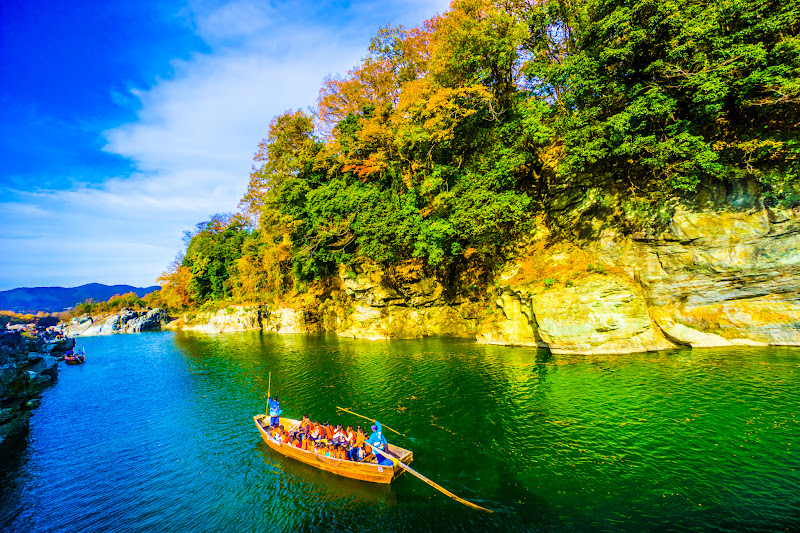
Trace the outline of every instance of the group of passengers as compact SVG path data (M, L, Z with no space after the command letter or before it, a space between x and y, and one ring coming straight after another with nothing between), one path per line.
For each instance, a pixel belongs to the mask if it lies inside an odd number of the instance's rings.
M307 415L303 415L302 420L298 426L289 430L275 423L270 426L270 435L275 441L294 446L321 456L360 462L376 462L381 465L392 465L392 460L380 452L386 450L387 442L383 436L381 423L376 420L372 426L372 434L367 438L362 427L358 426L355 431L351 425L345 428L340 424L335 426L326 421L323 425L316 421L311 421Z

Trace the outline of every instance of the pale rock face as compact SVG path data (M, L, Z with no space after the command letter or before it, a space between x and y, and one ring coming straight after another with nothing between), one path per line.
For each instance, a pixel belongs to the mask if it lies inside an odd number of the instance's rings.
M647 289L653 305L667 305L679 301L689 308L720 302L800 292L800 227L796 221L788 220L772 226L766 213L763 209L752 213L683 213L676 217L667 234L661 239L633 244L639 253L653 254L655 260L639 267L642 283ZM632 258L622 256L617 259L630 263Z
M102 331L104 323L99 321L94 323L88 328L83 331L83 333L74 332L70 332L71 335L91 336L96 335L100 335Z
M645 240L597 250L607 261L632 265L641 283L648 304L667 335L678 343L693 345L725 345L714 337L702 338L679 327L671 332L666 330L678 324L699 332L714 335L734 344L800 345L800 221L792 211L781 211L777 216L767 209L753 209L745 212L677 212L667 233L654 240Z
M721 347L739 345L758 346L766 346L766 343L762 343L748 339L735 339L729 340L716 334L703 332L683 325L666 320L658 322L662 330L668 338L677 344L690 346L693 348L698 348Z
M463 317L458 308L443 306L417 308L402 306L382 307L378 309L365 306L356 306L351 314L347 316L344 328L338 331L339 336L374 340L385 339L410 339L434 336L475 337L475 321Z
M103 324L100 331L100 335L106 335L120 332L121 326L121 315L115 314L108 317Z
M124 309L118 314L112 314L107 316L81 317L71 320L66 329L67 334L71 336L82 336L105 335L120 333L131 333L145 331L158 330L165 324L169 322L169 318L166 312L160 307L145 311L134 311L130 309Z
M509 288L496 303L503 312L503 319L493 328L501 334L479 336L479 342L501 344L510 344L549 347L553 353L585 354L604 353L622 353L652 351L674 347L664 337L652 321L640 289L631 281L619 277L596 274L580 280L578 284L568 287L562 284L556 284L546 289L523 286L515 288L515 294L510 294Z
M394 282L395 287L390 287L381 270L373 264L362 264L360 272L354 273L341 268L339 272L345 292L354 302L353 308L346 313L344 318L336 321L338 335L347 337L369 339L408 339L436 336L475 337L476 323L469 300L454 302L443 299L444 288L436 279L411 271L400 281Z
M525 293L521 295L506 289L496 301L496 307L502 311L502 316L499 320L483 322L478 328L477 341L484 344L512 345L525 346L548 347L541 337L531 310L529 295ZM526 306L522 302L522 296L526 301Z
M653 351L670 348L671 344L665 340L650 318L646 304L639 288L632 282L623 278L596 274L582 280L579 285L571 287L554 287L532 297L532 305L539 327L539 333L554 353L619 353Z
M197 331L207 333L221 333L228 332L247 331L261 329L261 315L259 307L244 306L232 306L213 313L201 313L196 317L194 325L185 325L183 329Z
M280 333L303 333L316 330L317 329L307 324L303 311L286 307L280 307L268 314L264 324L264 329L268 331L272 331Z

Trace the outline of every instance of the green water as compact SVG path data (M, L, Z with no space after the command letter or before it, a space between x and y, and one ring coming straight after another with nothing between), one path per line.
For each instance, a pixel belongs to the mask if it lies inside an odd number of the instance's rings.
M83 339L89 355L86 366L63 368L57 385L47 392L32 422L31 434L0 477L5 493L0 502L0 529L26 531L258 530L469 531L509 530L514 531L791 531L800 529L800 399L800 350L788 348L715 349L612 356L557 356L525 348L485 346L454 339L378 342L311 336L250 333L213 336L165 333ZM272 393L279 396L286 415L353 424L367 423L337 412L336 405L372 416L407 435L388 439L415 452L414 469L463 497L496 511L493 515L479 514L449 499L407 474L387 487L340 478L280 456L261 443L251 416L264 409L270 371ZM85 457L65 465L64 454L80 447ZM58 517L60 505L70 517L67 521L41 517L38 508ZM109 469L127 481L123 484L108 481ZM80 396L82 411L64 408Z

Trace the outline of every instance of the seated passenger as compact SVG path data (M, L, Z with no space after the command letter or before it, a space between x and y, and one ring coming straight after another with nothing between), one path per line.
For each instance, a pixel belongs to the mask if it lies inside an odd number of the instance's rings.
M307 414L303 414L301 422L299 427L304 430L312 423L309 419Z
M347 428L344 434L344 439L347 446L351 446L354 445L355 441L356 434L352 427L353 426L347 426Z
M350 450L350 461L362 461L366 458L367 454L366 452L364 443L362 442L360 446L354 447Z
M344 439L344 435L341 424L337 425L331 437L331 441L335 444L337 445L341 443Z
M356 434L356 436L354 446L358 447L363 443L365 442L366 438L362 427L360 425Z
M318 441L321 437L321 429L316 420L313 424L313 428L310 432L309 437L312 441Z

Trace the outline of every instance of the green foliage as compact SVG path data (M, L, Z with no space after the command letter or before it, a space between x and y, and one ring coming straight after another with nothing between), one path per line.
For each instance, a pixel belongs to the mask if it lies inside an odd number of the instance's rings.
M74 306L72 310L68 313L68 317L73 317L88 314L96 314L117 312L124 308L139 310L146 307L156 307L160 302L160 291L155 291L145 295L141 298L134 292L113 296L104 302L97 302L90 298Z
M797 34L800 30L800 10L797 2L752 1L705 2L697 0L593 0L577 8L579 24L570 31L571 53L549 65L532 64L527 72L532 85L544 84L537 92L560 83L559 125L563 132L565 156L558 167L562 179L612 183L626 180L647 191L663 190L692 191L701 185L752 175L759 178L766 169L785 174L798 153L797 132L800 62ZM549 22L571 23L570 17L551 17ZM551 12L552 1L532 11ZM543 19L540 12L532 18Z
M181 266L187 267L192 274L188 289L194 302L202 303L210 299L219 300L230 298L232 294L231 278L236 275L238 261L242 255L242 247L249 233L244 227L242 220L236 216L215 215L212 219L197 226L195 233L191 235Z
M591 263L590 262L587 266L587 271L604 275L608 275L606 269L599 265L595 265Z
M527 231L537 215L556 227L571 203L592 194L612 193L623 198L615 214L624 232L661 227L670 220L676 200L743 179L759 180L767 205L789 207L800 204L800 177L796 163L800 150L800 7L797 1L749 0L597 0L522 2L455 0L448 12L418 28L383 28L372 42L369 56L345 76L325 80L315 115L293 110L276 117L258 148L248 190L242 202L243 217L215 217L192 233L182 263L165 276L165 297L185 305L238 298L258 301L307 286L365 258L387 265L416 260L445 275L468 263L490 267L503 259L503 244ZM589 272L607 273L602 267L589 264Z

